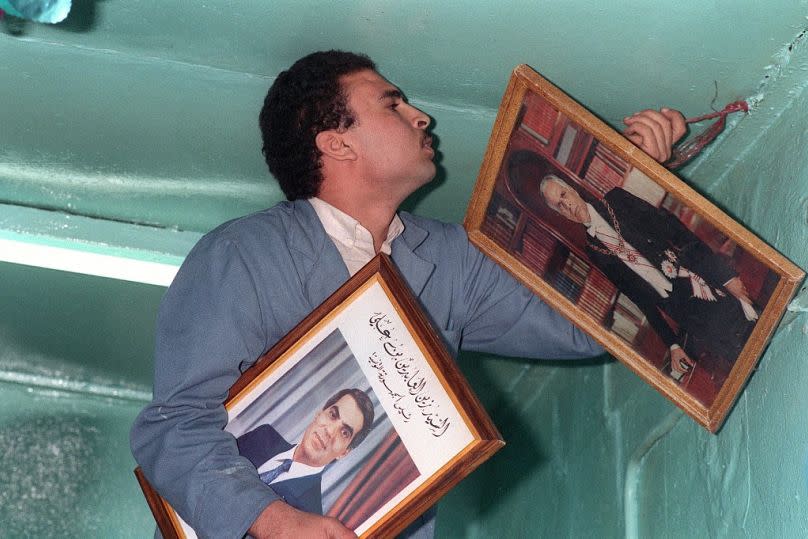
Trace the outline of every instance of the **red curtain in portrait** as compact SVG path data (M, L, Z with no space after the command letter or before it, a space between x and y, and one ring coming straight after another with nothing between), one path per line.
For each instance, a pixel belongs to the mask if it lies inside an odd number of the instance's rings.
M327 515L338 519L349 528L354 529L417 477L419 472L395 430L391 429L377 449L369 456L366 462L338 498Z

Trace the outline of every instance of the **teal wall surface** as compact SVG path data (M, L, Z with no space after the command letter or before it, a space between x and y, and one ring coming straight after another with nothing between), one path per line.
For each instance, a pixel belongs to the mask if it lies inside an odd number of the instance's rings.
M369 52L384 73L433 118L441 165L438 178L406 204L417 213L456 222L462 219L510 70L518 63L528 63L616 128L624 116L642 107L672 106L693 117L743 97L754 106L750 114L733 118L722 138L680 174L684 179L801 267L808 267L808 92L808 52L805 37L808 1L538 1L394 2L389 0L190 2L146 0L76 0L66 22L48 27L5 17L0 29L0 238L22 235L80 250L112 252L146 260L179 260L199 235L226 219L265 207L282 198L262 163L256 117L266 89L280 70L312 49L339 48ZM804 293L794 302L722 430L716 436L704 430L620 364L607 358L575 365L463 354L458 360L509 444L441 502L438 537L801 537L808 535L808 366L808 299ZM11 536L151 537L152 519L133 479L127 437L129 424L150 393L153 320L163 288L0 262L0 484L0 521ZM57 462L57 477L46 473Z
M756 93L763 77L778 62L774 55L803 30L807 8L806 1L776 0L762 10L760 0L650 2L634 0L606 3L595 0L489 2L478 0L444 2L372 0L313 0L178 2L151 0L78 0L66 22L54 26L4 21L5 31L0 34L0 104L0 201L204 232L225 219L264 207L280 198L280 191L268 178L261 156L256 119L264 93L276 74L306 52L328 47L369 52L387 77L402 87L412 101L433 116L446 176L418 206L421 212L460 221L509 72L518 63L528 63L613 125L640 107L675 106L691 116L708 111L714 98L717 105Z

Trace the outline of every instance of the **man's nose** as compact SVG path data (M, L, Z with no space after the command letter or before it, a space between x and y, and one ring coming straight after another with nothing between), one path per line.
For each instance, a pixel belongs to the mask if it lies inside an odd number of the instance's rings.
M430 125L431 121L429 116L422 111L416 107L410 105L413 111L413 115L412 122L415 127L419 129L426 129Z
M327 424L324 430L325 430L326 434L330 440L334 438L339 428L339 424L335 422Z

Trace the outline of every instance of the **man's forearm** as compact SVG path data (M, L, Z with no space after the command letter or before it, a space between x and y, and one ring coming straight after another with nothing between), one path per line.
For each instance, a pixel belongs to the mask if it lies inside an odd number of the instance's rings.
M262 511L249 528L249 534L256 539L292 539L311 538L334 539L349 539L357 537L354 533L335 519L301 511L294 508L282 501L276 501L271 503Z
M212 536L242 536L264 507L279 497L258 479L254 466L238 455L233 437L220 428L205 428L211 424L211 419L174 408L153 404L146 408L137 419L131 435L133 454L151 483L189 525Z

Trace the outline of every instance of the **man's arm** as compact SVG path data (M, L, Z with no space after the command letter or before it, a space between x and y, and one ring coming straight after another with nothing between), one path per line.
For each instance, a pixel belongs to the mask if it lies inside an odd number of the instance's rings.
M236 245L229 241L207 237L192 250L161 302L156 332L154 388L153 400L137 417L131 433L132 452L148 479L190 525L206 536L241 537L265 507L279 497L258 479L254 465L239 455L233 435L223 430L228 417L222 404L231 386L241 373L240 367L251 364L265 349L266 339L253 281Z
M603 350L596 342L536 296L469 242L463 231L459 229L462 238L456 239L465 252L461 257L463 296L465 317L461 345L464 350L489 352L509 356L548 359L572 359L593 357L602 354Z
M281 501L275 501L266 507L249 529L249 534L256 539L300 539L304 538L325 539L347 539L356 538L355 534L335 518L316 515L298 510Z
M156 332L154 398L136 419L131 435L132 452L148 479L200 536L221 537L241 537L255 526L256 537L264 537L263 531L272 530L274 536L309 536L334 537L354 537L353 533L331 519L298 511L279 501L280 497L258 477L255 465L239 454L235 437L223 430L228 420L223 404L233 383L283 332L275 326L272 313L262 311L255 286L255 280L236 243L227 238L207 236L192 250L161 303Z
M737 276L724 283L724 288L734 297L739 301L745 316L748 321L753 321L758 319L759 315L755 309L745 285L739 276Z

